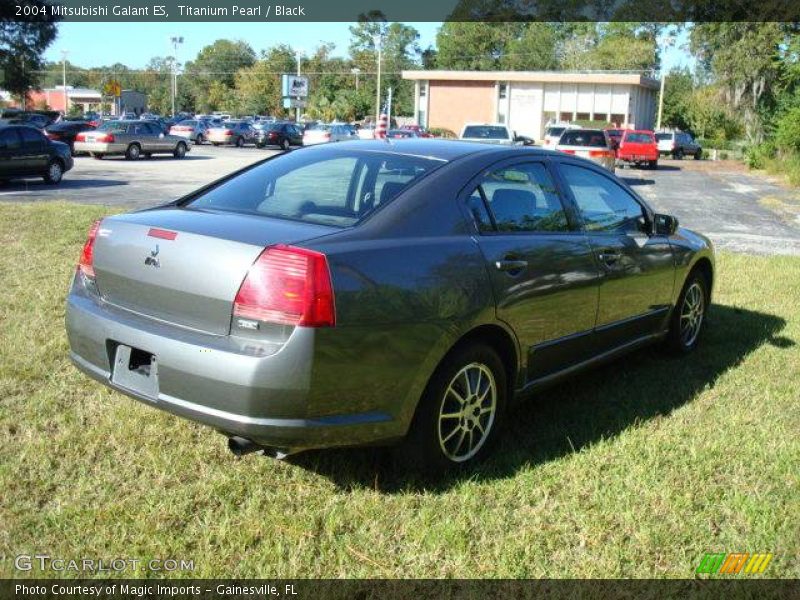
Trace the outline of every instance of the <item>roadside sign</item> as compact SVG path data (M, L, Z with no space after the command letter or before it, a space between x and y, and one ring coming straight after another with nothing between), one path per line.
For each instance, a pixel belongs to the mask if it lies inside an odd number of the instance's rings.
M289 98L283 98L283 107L287 109L292 108L307 108L307 102L305 99Z
M308 95L309 82L307 77L284 74L282 77L282 97L306 98Z
M121 93L121 87L118 81L112 80L105 84L103 90L105 95L117 97L120 97Z

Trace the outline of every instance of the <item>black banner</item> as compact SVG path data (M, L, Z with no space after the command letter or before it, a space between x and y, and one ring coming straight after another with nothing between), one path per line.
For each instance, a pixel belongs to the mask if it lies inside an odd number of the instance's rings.
M240 0L233 2L213 0L1 0L2 18L23 20L30 19L107 22L113 21L148 22L351 22L367 19L383 19L389 21L436 22L445 21L625 21L680 22L764 21L800 22L800 2L793 0L765 0L759 3L748 0L424 0L389 1L385 0Z
M508 598L516 600L548 598L595 598L601 600L627 598L639 600L676 598L725 599L749 598L762 600L800 598L800 580L731 579L655 580L362 580L277 580L0 580L0 598L28 599L53 598L65 599L92 598L136 600L140 598L214 600L276 599L293 600L393 600L454 599L489 600Z

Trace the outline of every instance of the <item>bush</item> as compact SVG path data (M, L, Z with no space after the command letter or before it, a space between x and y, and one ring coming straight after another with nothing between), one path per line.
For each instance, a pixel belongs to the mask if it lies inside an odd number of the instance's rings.
M800 106L791 108L787 111L777 120L775 130L775 144L779 149L790 152L800 152Z
M767 165L768 162L775 158L776 154L776 148L773 142L764 142L764 143L752 146L747 149L745 153L745 162L750 169L764 169Z
M435 137L439 138L454 139L458 138L457 134L450 130L445 128L437 128L428 128L428 132Z

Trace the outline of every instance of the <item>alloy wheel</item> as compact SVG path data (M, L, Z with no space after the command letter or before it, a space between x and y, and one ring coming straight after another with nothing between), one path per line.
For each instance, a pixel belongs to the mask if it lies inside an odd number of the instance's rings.
M495 420L498 396L497 385L491 370L486 365L476 362L468 365L459 370L450 382L441 401L437 426L439 446L444 455L450 460L458 463L467 461L477 454L488 438Z
M49 167L48 172L48 178L51 183L57 183L61 180L63 172L61 165L57 162L53 162Z
M703 290L700 284L696 281L687 289L681 309L680 320L680 338L682 343L687 347L691 346L696 340L698 336L703 322L705 307L705 299Z

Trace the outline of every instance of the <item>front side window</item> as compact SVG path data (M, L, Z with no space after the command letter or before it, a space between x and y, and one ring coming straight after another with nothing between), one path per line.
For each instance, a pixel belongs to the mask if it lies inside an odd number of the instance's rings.
M568 220L561 201L552 179L544 165L540 163L522 163L488 172L468 200L468 207L480 231L487 231L494 229L499 232L561 232L569 230ZM493 218L494 224L491 228L486 223L487 219L478 201L479 198L485 202L485 208Z
M23 146L27 148L35 148L40 147L44 140L43 135L36 130L28 127L24 127L20 129Z
M17 131L13 128L8 128L0 131L0 149L5 150L15 150L21 148L21 143Z
M290 153L257 166L213 188L186 204L186 208L220 210L344 227L355 225L378 207L390 201L415 180L444 163L436 159L400 156L379 152L349 152L327 152L324 157L306 153Z
M468 138L500 140L504 140L509 138L508 130L504 127L492 126L467 126L464 130L463 137Z
M620 185L609 178L590 169L568 164L561 164L560 169L580 211L587 231L614 232L629 232L640 231L643 218L645 214L642 205Z

